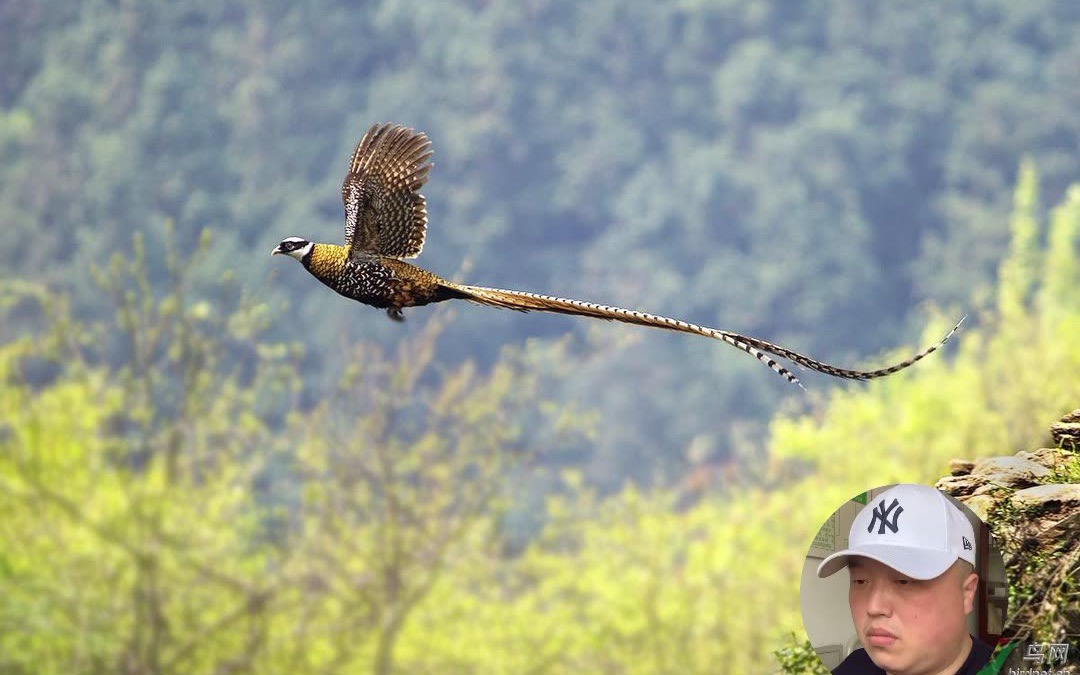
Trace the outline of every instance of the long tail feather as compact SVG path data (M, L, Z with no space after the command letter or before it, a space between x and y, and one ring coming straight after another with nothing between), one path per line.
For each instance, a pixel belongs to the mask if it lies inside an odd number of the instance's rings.
M900 362L890 366L870 371L861 371L841 368L815 360L804 355L766 341L755 338L743 338L747 343L760 349L790 360L804 367L826 374L846 379L859 380L863 381L883 377L907 368L939 349L949 340L965 321L966 316L961 318L939 342Z
M727 331L714 329L658 315L582 301L532 293L466 285L446 282L447 288L465 299L481 304L518 311L539 311L591 317L690 333L723 341L753 356L793 384L803 387L798 378L775 360L773 356L784 358L806 368L839 378L854 380L868 380L883 377L907 368L943 346L963 323L962 318L940 342L897 364L871 371L863 371L836 367L767 341Z

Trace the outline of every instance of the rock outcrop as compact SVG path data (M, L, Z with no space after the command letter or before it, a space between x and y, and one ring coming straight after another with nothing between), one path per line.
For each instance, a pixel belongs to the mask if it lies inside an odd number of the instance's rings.
M1003 551L1012 592L1006 634L1038 642L1080 642L1080 410L1075 410L1050 428L1055 447L1044 448L1007 457L991 457L972 460L954 460L949 467L951 475L940 480L936 486L963 502L986 522Z

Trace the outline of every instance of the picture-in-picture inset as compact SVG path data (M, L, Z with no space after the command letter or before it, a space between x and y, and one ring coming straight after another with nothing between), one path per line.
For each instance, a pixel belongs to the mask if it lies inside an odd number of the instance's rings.
M1003 559L985 524L961 503L929 486L904 484L873 489L842 504L818 530L805 559L801 588L801 608L810 644L834 675L889 673L951 673L975 675L989 659L1005 624L1008 590Z

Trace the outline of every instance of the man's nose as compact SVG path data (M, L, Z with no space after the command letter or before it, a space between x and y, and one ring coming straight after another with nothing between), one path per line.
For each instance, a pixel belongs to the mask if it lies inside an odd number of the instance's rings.
M866 610L869 615L874 616L891 615L893 600L893 590L890 584L873 584L867 593L866 602Z

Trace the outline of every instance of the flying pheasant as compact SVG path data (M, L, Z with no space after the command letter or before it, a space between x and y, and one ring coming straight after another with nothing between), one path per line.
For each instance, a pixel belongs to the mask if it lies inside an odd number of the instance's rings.
M812 370L844 379L867 380L882 377L906 368L943 346L963 322L963 318L940 342L899 363L878 370L862 371L836 367L767 341L652 314L566 298L454 283L403 260L419 256L425 239L427 224L425 198L417 191L425 184L432 165L431 143L425 134L399 125L384 124L372 126L357 145L341 190L345 213L345 245L315 243L299 237L287 237L271 252L296 258L316 278L341 295L378 308L385 308L391 319L403 321L402 309L455 299L524 312L539 311L584 316L691 333L720 340L754 356L790 382L802 386L797 377L772 357L781 357Z

